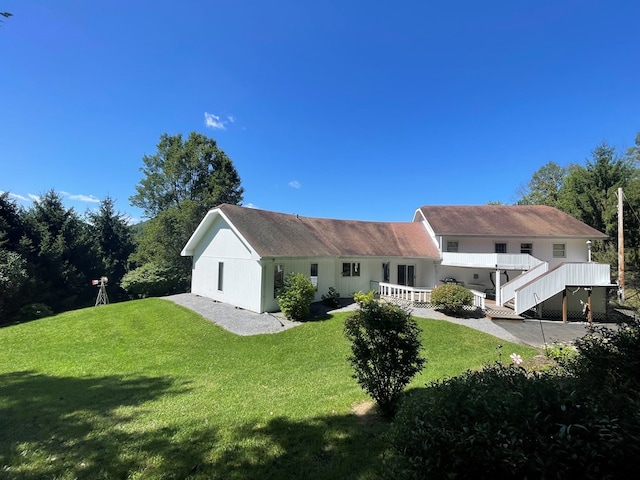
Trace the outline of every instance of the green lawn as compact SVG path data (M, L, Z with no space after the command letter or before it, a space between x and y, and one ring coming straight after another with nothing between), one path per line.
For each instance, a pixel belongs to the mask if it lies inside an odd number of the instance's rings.
M346 359L349 349L342 330L346 312L322 322L313 322L273 335L241 337L227 332L194 313L163 299L148 299L75 311L33 322L0 328L0 479L115 479L198 478L205 479L371 478L377 474L385 451L384 435L389 425L371 415L363 418L352 413L352 405L369 399L351 377L351 369ZM422 387L426 382L497 361L496 347L500 342L506 355L515 351L528 358L537 352L448 322L420 319L428 365L410 387Z

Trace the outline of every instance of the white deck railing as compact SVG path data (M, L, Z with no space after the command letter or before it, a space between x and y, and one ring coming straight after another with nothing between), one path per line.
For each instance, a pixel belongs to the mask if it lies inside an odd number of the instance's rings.
M413 305L420 304L430 305L431 293L433 289L425 287L414 287L381 282L378 284L380 297L383 298L398 300L409 302ZM486 305L486 293L471 289L470 291L473 293L473 307L484 310Z
M504 270L528 270L542 263L541 260L528 254L508 254L486 253L470 253L448 252L442 252L442 266L486 268L492 268Z

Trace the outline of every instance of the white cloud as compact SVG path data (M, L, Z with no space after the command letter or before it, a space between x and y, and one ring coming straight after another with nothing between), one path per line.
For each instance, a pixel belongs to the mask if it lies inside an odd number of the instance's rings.
M80 202L96 203L100 203L100 200L96 197L92 195L74 194L69 193L64 191L59 192L64 196L71 200L82 201Z
M223 130L226 128L225 125L229 120L226 121L221 119L218 115L212 114L206 112L204 113L205 121L205 126L215 129L219 129Z
M236 120L234 116L232 115L231 115L227 116L227 118L229 123L235 123L235 119Z
M251 208L253 209L258 208L255 204L251 203L246 204L243 205L241 205L247 208Z
M17 194L9 192L8 195L8 197L14 199L22 201L30 201L30 199L24 196ZM4 191L0 191L0 195L1 195L7 192Z
M303 186L297 180L293 180L288 183L288 185L291 187L297 189L299 189Z
M40 196L33 194L29 193L28 196L32 201L37 203L41 201Z

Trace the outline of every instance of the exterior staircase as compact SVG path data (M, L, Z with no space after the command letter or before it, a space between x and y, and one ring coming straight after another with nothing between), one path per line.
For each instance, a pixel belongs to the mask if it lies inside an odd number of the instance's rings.
M587 262L581 263L563 263L550 270L544 272L513 289L513 298L506 298L511 295L505 294L504 300L513 300L515 313L519 315L532 308L549 298L561 292L569 286L574 287L584 287L607 286L611 285L610 276L610 266L606 264ZM503 287L503 292L508 286L510 282Z

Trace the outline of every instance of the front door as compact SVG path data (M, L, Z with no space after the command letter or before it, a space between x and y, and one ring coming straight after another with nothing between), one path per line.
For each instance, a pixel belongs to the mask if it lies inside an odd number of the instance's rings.
M398 284L401 285L409 286L413 287L415 280L415 265L398 265Z

